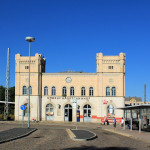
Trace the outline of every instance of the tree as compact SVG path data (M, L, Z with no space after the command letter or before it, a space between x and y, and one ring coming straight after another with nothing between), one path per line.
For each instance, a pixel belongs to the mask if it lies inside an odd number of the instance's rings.
M5 88L2 86L0 86L0 101L5 101ZM0 103L0 114L3 114L4 112L4 103Z
M15 102L15 86L11 87L9 89L9 101L11 102ZM5 87L1 86L0 87L0 101L5 101ZM14 104L9 104L9 114L14 114ZM4 108L5 104L4 103L0 103L0 114L4 114Z
M5 101L5 88L2 86L0 86L0 101Z
M15 102L15 86L14 86L10 88L9 89L9 101L11 102Z

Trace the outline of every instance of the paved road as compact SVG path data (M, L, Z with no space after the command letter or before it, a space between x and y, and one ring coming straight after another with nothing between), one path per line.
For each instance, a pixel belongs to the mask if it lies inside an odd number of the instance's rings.
M143 150L150 150L150 145L147 144L141 141L136 140L119 135L118 135L100 130L102 129L97 126L99 125L80 125L82 126L78 128L81 129L85 129L85 128L97 134L98 138L95 139L90 141L81 141L83 142L75 141L71 140L68 135L65 129L68 128L72 129L75 128L74 125L70 124L62 124L50 125L35 124L30 126L38 128L38 130L30 135L24 138L23 138L13 141L1 144L0 145L0 149L5 150L34 150L38 150L59 149L67 149L65 150L72 149L87 149L91 150L95 149L104 150L115 150L113 149L122 150L128 150L132 149ZM0 131L12 128L21 126L22 125L14 124L1 124L0 122Z

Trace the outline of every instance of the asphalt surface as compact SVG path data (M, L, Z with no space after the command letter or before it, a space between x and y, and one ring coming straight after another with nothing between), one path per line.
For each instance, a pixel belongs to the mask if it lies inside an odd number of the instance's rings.
M76 139L82 139L89 140L95 138L93 137L97 137L96 136L94 133L87 130L80 130L72 129L71 131L73 132L76 137Z
M13 128L11 129L0 132L0 144L6 142L21 138L22 137L24 137L32 133L33 132L37 130L34 128Z
M93 132L97 134L97 138L94 139L89 141L75 141L71 139L66 131L66 129L75 129L74 125L70 124L56 123L58 124L47 123L47 125L37 124L31 124L31 128L37 128L38 130L27 136L23 138L0 144L0 149L5 150L57 150L74 150L78 149L89 150L150 150L150 145L142 141L131 138L126 137L112 133L104 131L100 128L98 124L82 124L78 126L79 131L80 130L84 130L85 129ZM6 130L14 128L19 128L20 125L21 127L21 124L1 124L0 122L0 130Z

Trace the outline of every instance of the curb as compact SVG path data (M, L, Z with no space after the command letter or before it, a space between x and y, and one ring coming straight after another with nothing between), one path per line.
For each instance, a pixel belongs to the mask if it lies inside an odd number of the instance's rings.
M71 129L67 129L66 130L68 133L71 139L77 141L88 141L96 138L97 136L95 133L88 130L83 130L86 131L90 132L95 135L89 138L83 139L77 139L75 135L71 130ZM76 129L72 129L73 130L78 130Z
M129 134L123 133L117 131L113 131L109 129L101 129L112 133L113 133L121 135L128 137L133 137L133 136Z
M67 132L70 138L72 139L76 138L76 137L73 132L69 129L66 129Z
M12 138L0 141L0 144L11 141L21 138L27 136L32 133L36 131L38 129L34 129L32 130L29 132L28 132L25 134Z
M128 137L134 139L139 140L145 142L149 144L150 143L149 140L145 140L139 137L136 137L133 135L128 134L119 132L115 131L117 132L112 131L109 129L101 129L112 133L113 133L117 134Z

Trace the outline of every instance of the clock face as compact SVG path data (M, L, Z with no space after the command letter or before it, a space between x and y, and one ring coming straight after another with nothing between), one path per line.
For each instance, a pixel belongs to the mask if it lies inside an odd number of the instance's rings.
M69 77L67 77L66 80L67 83L69 83L73 80Z

